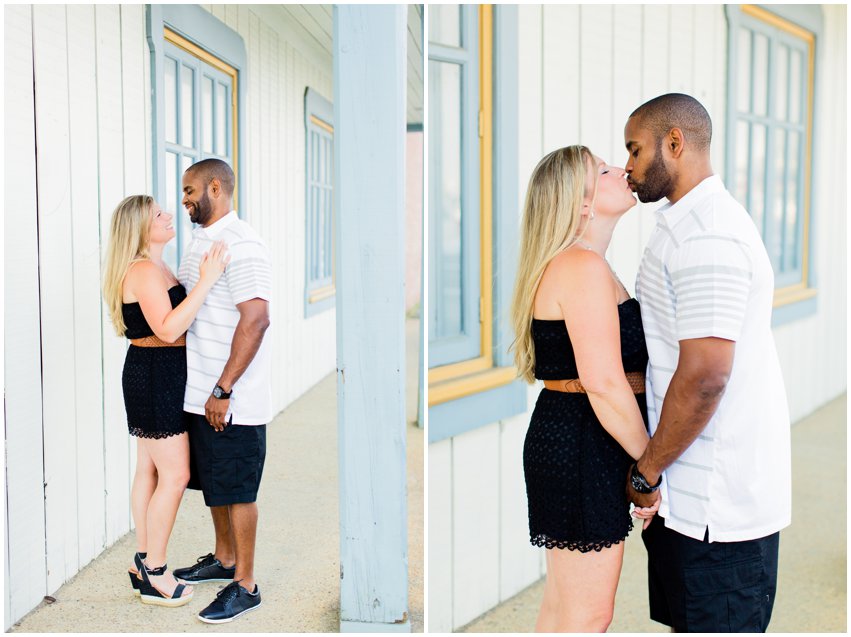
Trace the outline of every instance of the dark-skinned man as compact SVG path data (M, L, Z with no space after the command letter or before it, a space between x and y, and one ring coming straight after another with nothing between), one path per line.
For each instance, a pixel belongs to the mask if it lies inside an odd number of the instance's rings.
M669 199L656 213L656 225L644 253L636 283L649 355L647 394L651 441L626 478L627 496L638 506L648 506L661 497L660 511L642 534L648 553L650 618L673 627L675 632L765 632L770 619L776 591L779 531L791 522L790 427L786 395L771 328L774 277L769 257L751 217L726 189L710 165L711 117L694 97L670 93L650 100L634 111L625 125L628 182L643 203Z
M215 532L215 551L200 558L194 566L174 570L176 576L190 583L229 582L226 586L197 617L206 623L225 623L261 606L260 592L254 579L254 558L258 513L256 499L265 459L266 425L272 418L269 337L263 338L270 323L271 263L268 248L256 232L233 211L234 172L225 161L207 158L189 167L183 175L183 204L196 226L177 275L188 292L197 281L198 263L214 240L226 242L231 259L224 273L210 293L187 334L187 382L184 407L189 429L191 474L189 488L200 489L211 511Z

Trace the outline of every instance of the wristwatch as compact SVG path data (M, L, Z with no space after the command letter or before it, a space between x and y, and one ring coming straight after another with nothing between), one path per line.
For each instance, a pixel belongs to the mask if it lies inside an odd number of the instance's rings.
M658 489L662 482L662 478L661 474L656 485L650 485L646 478L641 474L637 468L637 463L634 463L631 468L630 473L630 482L632 487L636 492L644 494L649 494L654 492Z
M226 392L221 386L217 384L214 388L212 392L213 397L220 399L229 399L232 394L232 389L231 392Z

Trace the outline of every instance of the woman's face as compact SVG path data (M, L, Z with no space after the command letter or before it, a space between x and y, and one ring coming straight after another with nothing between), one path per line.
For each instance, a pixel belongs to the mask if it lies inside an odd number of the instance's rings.
M159 243L163 245L175 237L176 232L172 224L173 217L174 216L164 211L155 201L151 206L150 244Z
M621 215L636 204L636 199L626 180L626 172L621 168L608 165L599 157L593 156L594 165L593 170L590 166L586 176L586 204L593 205L593 209L596 215ZM597 180L596 198L592 201L594 194L594 179Z

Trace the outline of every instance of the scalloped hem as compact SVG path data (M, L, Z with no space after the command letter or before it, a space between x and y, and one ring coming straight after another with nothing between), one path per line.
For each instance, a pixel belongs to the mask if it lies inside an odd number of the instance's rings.
M626 540L633 527L632 521L630 521L629 528L624 536L619 539L594 542L572 541L567 541L557 540L549 537L544 534L538 534L530 537L530 543L535 546L550 549L565 549L582 553L587 553L592 551L599 552L605 548L609 548Z
M132 426L129 430L129 434L136 437L148 439L162 439L181 434L186 433L186 430L178 431L156 431L152 432L143 430Z

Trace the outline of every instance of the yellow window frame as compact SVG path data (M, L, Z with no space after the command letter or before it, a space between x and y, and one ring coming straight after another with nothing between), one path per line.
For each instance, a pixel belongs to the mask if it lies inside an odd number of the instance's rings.
M774 308L802 301L816 296L817 289L808 286L809 266L809 241L811 194L812 148L812 139L815 72L815 37L813 33L756 5L741 5L742 13L764 22L806 42L808 51L808 76L807 115L805 151L802 244L802 274L799 282L775 290L773 304Z
M236 177L234 185L233 201L234 209L239 210L238 199L239 195L238 188L239 165L238 140L238 71L233 67L167 27L164 27L164 40L183 50L229 76L232 80L231 102L232 110L232 120L231 124L232 134L232 167Z
M308 304L314 304L336 295L335 238L335 232L331 232L331 253L332 265L331 269L332 277L332 281L329 285L313 290L308 297ZM312 113L308 118L312 124L326 131L334 137L334 128L332 124L321 119ZM332 228L335 221L332 206L332 214L331 218Z

